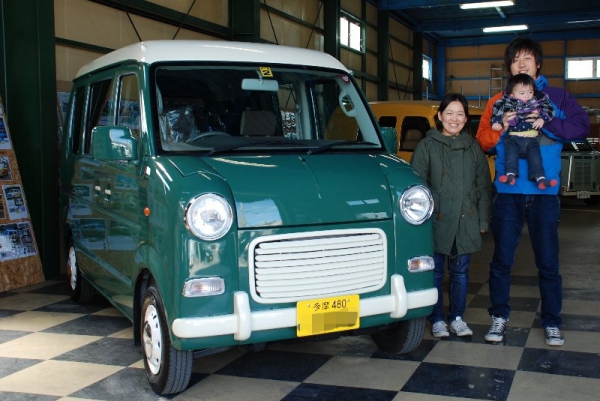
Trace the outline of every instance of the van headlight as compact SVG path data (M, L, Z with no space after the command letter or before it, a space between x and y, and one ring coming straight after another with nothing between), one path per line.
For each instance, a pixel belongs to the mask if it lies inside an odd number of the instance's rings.
M204 194L190 201L186 209L185 218L186 227L196 236L204 240L216 240L224 236L229 230L233 221L233 213L232 208L228 201L219 195L213 194Z
M401 214L407 222L413 225L419 225L426 221L432 215L434 204L430 190L423 185L417 185L409 188L402 194L399 200L399 209Z

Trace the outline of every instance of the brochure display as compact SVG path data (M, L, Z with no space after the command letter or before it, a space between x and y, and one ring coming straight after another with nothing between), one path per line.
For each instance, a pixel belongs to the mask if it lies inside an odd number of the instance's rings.
M32 227L30 223L30 218L13 147L7 119L1 98L0 101L0 235L0 292L11 290L22 287L43 282L44 277Z

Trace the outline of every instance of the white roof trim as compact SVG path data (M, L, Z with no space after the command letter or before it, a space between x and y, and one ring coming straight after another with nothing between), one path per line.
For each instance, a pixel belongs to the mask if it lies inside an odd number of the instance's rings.
M194 61L257 62L315 66L339 69L350 72L337 59L323 52L295 47L258 43L223 41L179 40L156 40L136 43L111 52L83 66L78 72L77 77L81 76L98 69L127 60L133 60L147 64L163 61Z

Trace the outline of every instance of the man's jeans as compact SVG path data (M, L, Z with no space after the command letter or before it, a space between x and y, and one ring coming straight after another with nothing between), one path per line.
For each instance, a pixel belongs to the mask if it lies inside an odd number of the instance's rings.
M508 135L505 139L505 174L511 173L517 176L519 175L519 158L526 158L528 165L528 179L535 180L545 175L542 163L542 160L540 148L540 136L534 137L521 137L513 135Z
M491 306L488 310L491 315L508 319L511 311L509 302L512 267L515 261L515 253L521 237L524 224L527 223L529 234L538 272L539 286L541 301L541 323L542 327L554 326L559 327L561 323L560 312L562 308L562 279L559 273L559 260L558 225L560 214L560 201L557 195L537 195L505 194L499 193L494 198L492 216L492 229L495 246L494 254L490 267L489 287Z
M443 304L443 290L442 286L444 277L446 260L448 260L449 270L449 296L450 302L449 306L448 319L449 322L455 320L457 316L463 317L466 307L466 300L469 278L468 272L471 256L470 254L466 254L454 256L450 256L438 253L434 253L434 260L435 264L434 275L434 283L438 291L438 300L432 312L428 318L432 324L438 321L444 321Z

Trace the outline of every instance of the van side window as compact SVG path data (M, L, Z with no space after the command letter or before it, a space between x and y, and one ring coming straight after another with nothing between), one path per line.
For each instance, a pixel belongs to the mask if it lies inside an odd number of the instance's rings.
M94 127L99 126L104 126L114 124L109 96L112 80L102 80L91 85L90 99L89 103L85 136L85 142L84 153L89 154L91 146L91 132Z
M474 137L476 137L477 132L480 120L480 116L474 115L470 115L467 123L465 126L465 128L470 135Z
M401 135L400 150L404 150L413 151L420 140L425 137L426 133L431 127L427 118L419 116L406 116L402 122Z
M138 82L136 74L121 76L120 81L119 102L117 110L117 125L128 127L130 128L133 136L137 139L139 139L140 129L140 118L139 95Z
M314 100L314 107L318 110L316 114L322 117L318 124L318 132L321 138L328 140L358 141L360 136L358 123L355 118L348 115L344 110L349 111L356 107L347 95L340 102L338 99L340 92L337 84L333 81L315 81L310 87L310 95Z
M84 114L85 97L85 93L86 87L80 87L76 89L74 95L75 97L73 101L74 103L74 107L71 124L72 124L71 135L72 146L71 147L72 153L78 154L80 149L81 139L83 132L82 125Z

